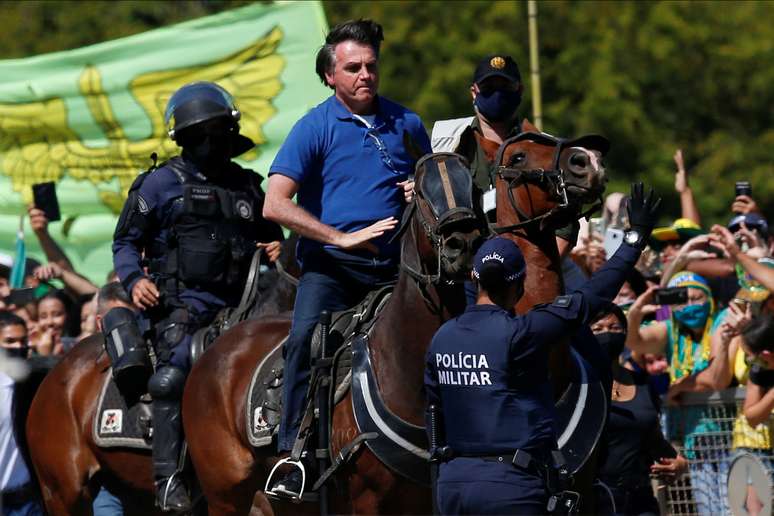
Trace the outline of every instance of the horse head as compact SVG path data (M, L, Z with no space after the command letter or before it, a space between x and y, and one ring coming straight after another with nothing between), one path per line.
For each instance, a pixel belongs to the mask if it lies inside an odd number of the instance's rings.
M601 158L609 148L609 141L600 135L588 135L573 139L560 139L540 131L526 120L523 126L525 131L503 142L495 158L496 171L497 219L500 226L494 229L502 234L538 221L540 230L559 227L583 216L583 205L601 200L607 180ZM596 207L586 212L594 211Z
M399 234L409 230L402 240L402 269L422 284L452 283L464 281L469 277L473 257L485 233L483 219L474 209L472 194L472 179L467 161L462 156L451 153L436 153L426 155L417 162L415 173L415 196L405 215Z

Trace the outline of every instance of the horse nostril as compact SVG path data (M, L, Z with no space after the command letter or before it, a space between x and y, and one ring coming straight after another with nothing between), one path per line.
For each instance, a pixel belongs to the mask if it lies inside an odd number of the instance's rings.
M451 235L444 243L444 248L443 253L446 257L450 259L454 259L460 256L464 252L467 246L466 240L456 235Z

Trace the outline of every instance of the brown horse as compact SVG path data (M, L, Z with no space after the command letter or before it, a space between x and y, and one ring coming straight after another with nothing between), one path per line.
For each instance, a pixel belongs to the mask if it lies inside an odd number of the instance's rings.
M30 455L48 513L52 515L91 515L91 504L101 484L122 501L126 514L155 514L150 451L125 448L101 448L95 444L94 423L100 390L110 370L109 360L104 350L104 338L99 334L82 340L52 369L39 386L28 414L26 432ZM262 298L257 310L269 313L281 313L292 307L294 288L278 276L269 294ZM292 243L283 244L283 260L286 268L293 268L293 261L285 258L292 255Z
M610 146L606 139L593 135L571 140L561 140L545 134L526 121L523 126L524 132L506 141L495 151L496 146L481 139L482 147L497 167L496 191L497 205L497 232L515 241L524 254L527 266L524 294L515 307L516 313L524 313L537 304L550 302L563 292L560 255L556 243L555 230L577 220L581 215L583 204L600 200L605 187L606 179L601 157ZM579 418L586 408L578 404L566 408L577 411L567 419L578 426L560 428L559 444L575 472L588 462L592 470L594 461L588 461L604 420L604 404L599 384L589 387L579 386L580 392L589 397L594 396L600 401L594 414L587 414L589 428L581 428L585 421ZM569 340L555 345L550 356L550 368L554 392L558 400L566 401L569 396L568 387L582 360L578 354L570 351ZM576 475L578 488L587 494L594 471L591 475L585 473ZM577 434L587 430L590 435L578 438Z
M463 282L468 276L477 241L481 238L483 225L472 209L470 174L462 157L447 154L425 156L417 165L416 196L404 217L402 229L401 271L389 301L379 314L367 339L367 356L375 376L379 396L389 412L421 431L424 411L423 381L424 357L432 336L444 321L465 309ZM291 321L285 317L245 322L220 338L195 365L188 380L184 396L184 427L198 478L212 514L247 514L254 498L262 513L316 511L314 506L299 506L284 502L270 502L262 493L268 472L279 459L273 445L255 449L249 444L244 414L248 387L253 369L288 333ZM337 472L329 492L331 512L367 514L398 513L429 513L431 509L430 489L392 471L376 457L371 448L363 447L346 466ZM331 451L335 455L359 434L353 402L355 380L342 401L332 408Z

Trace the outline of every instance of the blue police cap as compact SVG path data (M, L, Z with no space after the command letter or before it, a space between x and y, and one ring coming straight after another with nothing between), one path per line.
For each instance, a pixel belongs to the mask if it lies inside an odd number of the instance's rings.
M501 274L503 282L513 282L524 276L526 264L522 253L518 246L511 240L501 237L496 237L486 241L479 249L474 257L473 274L478 280L486 268L488 274L495 272Z

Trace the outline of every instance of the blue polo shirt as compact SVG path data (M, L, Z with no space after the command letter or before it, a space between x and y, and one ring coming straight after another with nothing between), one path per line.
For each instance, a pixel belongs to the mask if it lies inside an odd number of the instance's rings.
M271 165L270 175L279 174L289 177L300 184L297 198L298 204L324 223L344 232L352 232L366 227L381 219L393 216L400 220L405 206L404 193L395 183L405 180L414 172L415 160L408 153L403 143L403 132L407 132L425 153L431 152L430 142L421 120L417 114L383 97L378 97L375 116L366 118L353 115L334 95L313 109L295 124ZM381 251L379 257L390 261L399 259L399 244L387 245L391 233L373 241ZM301 237L298 249L299 260L312 249L318 248L323 244ZM352 254L374 258L369 252L356 252Z

